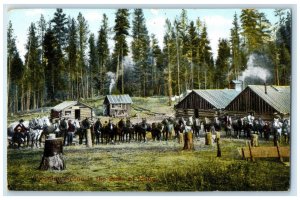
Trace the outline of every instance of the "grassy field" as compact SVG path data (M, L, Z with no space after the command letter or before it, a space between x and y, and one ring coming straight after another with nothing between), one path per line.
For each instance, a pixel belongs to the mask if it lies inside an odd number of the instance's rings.
M73 146L64 148L64 156L67 168L62 171L41 171L37 169L40 163L43 153L43 149L8 149L7 169L8 183L8 189L16 191L217 191L285 191L289 189L290 185L290 168L286 166L274 159L258 159L254 162L242 160L238 152L238 148L245 146L245 140L237 140L223 139L221 144L222 152L222 158L216 158L216 145L208 146L204 145L204 137L195 142L195 151L182 151L183 145L172 141L168 143L164 142L155 142L108 145L98 145L88 149L84 146ZM266 146L273 144L261 141L259 145Z

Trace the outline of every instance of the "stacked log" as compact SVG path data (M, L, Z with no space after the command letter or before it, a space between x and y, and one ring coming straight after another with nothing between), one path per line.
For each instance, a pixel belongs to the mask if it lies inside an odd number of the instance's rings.
M258 135L256 134L251 134L251 147L257 147L258 145Z

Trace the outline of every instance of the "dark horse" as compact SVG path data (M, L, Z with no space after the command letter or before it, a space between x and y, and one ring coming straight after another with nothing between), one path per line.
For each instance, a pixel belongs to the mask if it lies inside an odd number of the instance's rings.
M161 139L161 135L163 126L162 124L158 122L156 122L152 123L152 125L151 132L153 141L157 140L158 141L162 140Z
M183 133L184 129L184 126L185 122L183 118L182 117L179 119L174 121L174 126L175 138L179 138L179 133Z
M146 119L143 119L141 123L137 123L135 126L135 132L137 133L138 137L138 141L142 141L142 139L145 143L146 141L146 133L147 131L151 131L151 127L150 124L146 123Z
M114 139L116 134L116 127L111 121L110 119L108 123L106 126L105 126L103 130L105 139L106 139L106 144L111 143L115 144L114 143Z
M130 120L131 119L127 119L124 127L123 128L123 133L124 141L128 142L132 141L130 140L133 139L134 131L134 127Z

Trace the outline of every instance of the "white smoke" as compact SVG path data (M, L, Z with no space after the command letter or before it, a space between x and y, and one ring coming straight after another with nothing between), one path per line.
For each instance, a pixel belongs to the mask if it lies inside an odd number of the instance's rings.
M260 79L264 82L266 82L269 77L270 79L271 75L271 74L269 70L258 65L256 61L256 59L257 59L255 54L251 54L249 58L247 63L247 67L245 71L244 71L240 77L240 80L244 81L247 78L253 78Z
M115 73L114 73L110 71L106 73L106 74L110 80L109 89L109 94L111 94L112 90L115 85L115 80L116 76Z

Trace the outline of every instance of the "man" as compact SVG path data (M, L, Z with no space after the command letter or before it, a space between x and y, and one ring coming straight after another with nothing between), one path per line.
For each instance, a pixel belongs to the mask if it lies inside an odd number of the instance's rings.
M24 121L22 118L19 122L19 123L14 129L14 134L13 138L15 138L12 140L16 140L18 143L18 148L19 148L23 140L24 142L26 137L27 142L27 147L29 144L30 137L28 132L29 130L29 129L25 127L23 123Z
M82 122L82 126L83 136L85 139L87 145L87 129L91 128L90 127L90 123L88 119L88 117L86 117ZM82 137L81 140L83 139Z
M68 130L67 128L68 138L67 142L68 144L66 145L70 146L72 145L74 133L75 131L75 126L70 119L69 121L68 119Z
M98 118L94 126L94 132L96 137L96 141L95 144L100 144L100 138L102 125L100 119L101 118ZM103 137L101 137L101 141L103 144Z
M67 132L68 126L66 121L65 118L63 118L60 123L59 127L61 134L64 139L63 140L63 145L66 145L66 141L68 134L67 136Z

